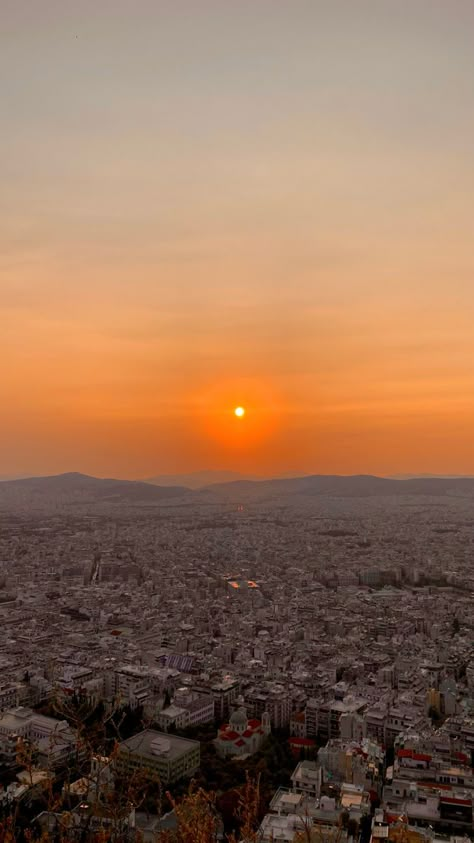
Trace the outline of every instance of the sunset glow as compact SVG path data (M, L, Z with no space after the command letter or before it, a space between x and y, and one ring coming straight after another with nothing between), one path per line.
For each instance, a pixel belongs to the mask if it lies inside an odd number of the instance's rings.
M404 2L325 0L153 3L134 16L124 0L110 6L86 0L77 4L7 2L2 10L0 61L5 92L0 242L1 379L0 470L2 476L80 470L97 475L135 478L170 472L224 469L257 473L474 473L474 262L472 221L474 217L474 88L472 84L473 2Z

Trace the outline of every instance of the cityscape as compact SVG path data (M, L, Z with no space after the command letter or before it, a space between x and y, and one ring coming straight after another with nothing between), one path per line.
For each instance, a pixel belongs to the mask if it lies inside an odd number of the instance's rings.
M0 0L0 843L474 843L474 0Z
M236 481L185 491L124 481L102 481L76 475L5 482L1 485L1 618L0 753L3 809L24 803L28 820L57 833L63 814L73 817L80 835L84 805L103 806L108 793L120 798L120 781L141 772L152 795L158 779L170 792L185 793L191 779L215 790L220 805L241 786L248 771L261 776L261 805L255 832L259 841L295 841L305 827L346 838L434 841L472 836L474 792L474 637L472 556L474 481L312 477L278 481ZM147 801L121 816L123 839L157 840L174 821L171 807L156 815ZM97 736L78 753L78 717L95 713L126 725L125 733ZM38 810L47 780L63 795L55 811ZM223 835L236 827L227 805L219 824ZM29 746L32 768L22 767L19 743ZM154 496L141 501L142 487Z

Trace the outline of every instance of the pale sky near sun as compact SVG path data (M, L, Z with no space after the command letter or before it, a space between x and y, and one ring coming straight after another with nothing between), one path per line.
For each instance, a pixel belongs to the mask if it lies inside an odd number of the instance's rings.
M214 467L270 474L291 471L326 473L474 472L474 2L468 0L76 0L3 0L0 34L1 189L0 194L0 475L76 470L128 478ZM247 410L240 420L233 413L239 404Z

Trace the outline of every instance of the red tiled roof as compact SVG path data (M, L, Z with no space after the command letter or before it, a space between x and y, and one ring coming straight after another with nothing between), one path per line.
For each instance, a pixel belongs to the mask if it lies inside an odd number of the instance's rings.
M401 749L397 751L397 756L400 758L410 758L417 761L424 761L428 763L432 760L432 756L425 754L416 752L411 749Z
M238 739L239 735L236 731L230 730L220 735L220 738L224 740L233 740Z
M430 788L438 790L452 790L451 785L447 784L443 784L435 781L421 781L417 781L417 785L424 788Z
M243 733L243 737L248 738L252 737L254 733L254 730L250 729L248 729Z
M240 739L235 742L235 745L239 747L244 746L245 742L241 739Z
M289 737L289 743L293 745L300 746L314 746L315 742L313 739L300 737Z
M472 806L472 799L463 799L441 795L441 802L451 804L455 804L467 806Z
M248 721L248 726L253 729L257 728L257 727L261 726L261 721L257 719L251 719L249 720Z

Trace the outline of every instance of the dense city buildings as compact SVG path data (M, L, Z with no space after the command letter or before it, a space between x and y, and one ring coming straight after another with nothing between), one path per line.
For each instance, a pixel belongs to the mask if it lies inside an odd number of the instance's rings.
M84 492L58 495L16 490L14 496L0 495L0 767L2 804L14 803L34 786L25 782L19 752L30 746L36 787L49 775L62 784L65 769L74 762L75 779L62 785L64 793L88 805L117 780L136 775L179 787L201 772L203 746L207 765L215 757L231 783L236 767L264 757L266 745L287 747L294 769L279 780L261 823L261 840L294 840L303 819L330 836L344 817L344 834L367 842L367 821L374 841L382 835L394 840L401 821L416 843L424 843L424 837L473 835L474 729L473 497L447 493L349 494L257 494L253 485L246 494L231 486L225 491L207 491L156 502L88 498ZM99 779L82 733L71 714L78 704L118 720L131 724L125 738L118 732L116 753L110 743ZM122 818L132 839L137 825L128 808ZM48 826L59 821L54 811L40 820Z

